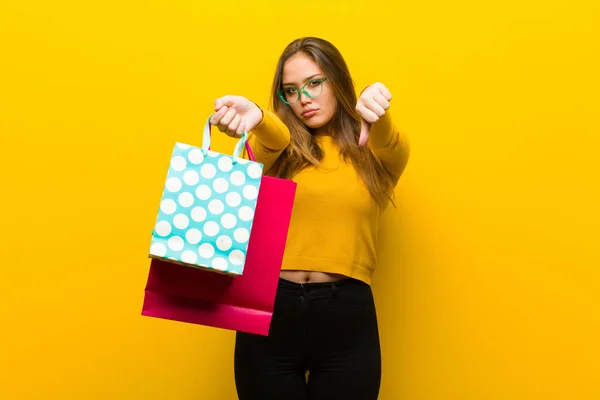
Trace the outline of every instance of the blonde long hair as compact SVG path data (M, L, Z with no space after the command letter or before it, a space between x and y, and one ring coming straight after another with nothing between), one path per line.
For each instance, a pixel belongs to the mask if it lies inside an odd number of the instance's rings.
M306 167L319 165L324 155L308 128L299 120L290 107L281 101L277 94L282 88L283 71L286 61L295 54L300 52L311 58L321 69L327 77L327 84L331 85L338 101L337 111L331 122L334 133L334 139L344 160L351 162L373 198L382 208L392 197L394 186L394 178L377 159L367 145L363 147L358 145L361 126L361 120L355 109L357 101L354 84L345 61L338 49L328 41L313 37L306 37L295 40L285 48L279 59L272 87L271 98L273 110L291 131L291 142L273 166L276 176L289 179Z

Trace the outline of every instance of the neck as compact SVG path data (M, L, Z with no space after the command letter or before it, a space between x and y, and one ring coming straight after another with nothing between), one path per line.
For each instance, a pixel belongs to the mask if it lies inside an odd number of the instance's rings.
M319 128L318 128L311 130L314 136L334 136L334 132L333 131L331 122L330 122L325 125Z

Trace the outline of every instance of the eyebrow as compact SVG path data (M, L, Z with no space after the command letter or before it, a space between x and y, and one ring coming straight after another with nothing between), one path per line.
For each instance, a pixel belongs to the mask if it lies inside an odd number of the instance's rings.
M305 78L304 82L306 82L320 75L324 75L320 73L318 73L313 75L312 75L306 78ZM295 84L291 82L286 82L288 83L283 83L282 86L291 86L289 85L295 86Z

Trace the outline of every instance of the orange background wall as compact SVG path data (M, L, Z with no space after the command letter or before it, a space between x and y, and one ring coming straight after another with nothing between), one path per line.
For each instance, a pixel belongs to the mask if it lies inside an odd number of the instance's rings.
M0 4L0 117L2 186L0 296L0 398L13 399L234 399L232 332L139 316L148 265L147 250L173 141L200 143L200 130L215 98L228 93L245 95L265 105L277 57L287 43L299 36L318 35L335 43L344 54L359 88L374 81L383 81L394 94L392 110L399 126L412 137L412 158L398 188L398 209L386 212L374 287L379 311L384 367L381 400L590 400L600 398L600 328L599 175L600 9L597 1L543 0L488 2L470 0L402 2L383 1L229 2L109 0L103 2L3 0ZM215 146L225 152L234 144L220 135Z

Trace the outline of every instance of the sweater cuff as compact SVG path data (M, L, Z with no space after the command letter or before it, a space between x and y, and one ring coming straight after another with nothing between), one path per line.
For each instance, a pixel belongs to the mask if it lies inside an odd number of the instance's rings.
M390 145L396 133L392 118L388 109L385 114L377 121L371 125L369 136L369 142L373 148L384 148Z
M290 144L290 133L287 127L275 114L268 110L265 110L257 105L261 111L263 115L261 122L251 131L256 137L259 142L266 148L275 151L279 151L284 149Z

